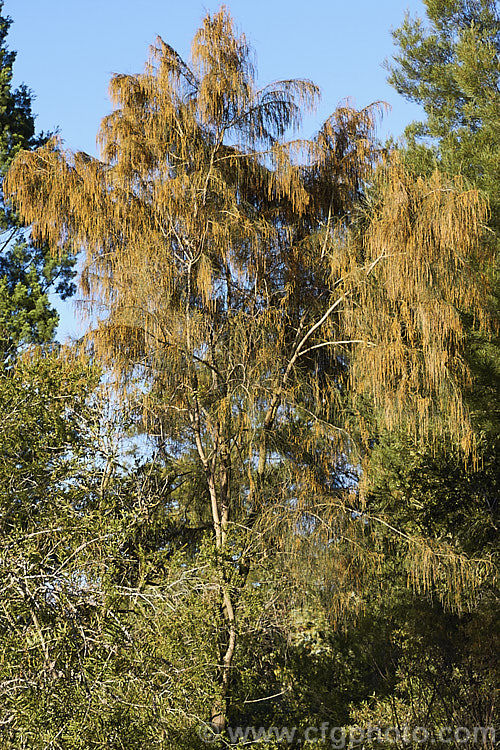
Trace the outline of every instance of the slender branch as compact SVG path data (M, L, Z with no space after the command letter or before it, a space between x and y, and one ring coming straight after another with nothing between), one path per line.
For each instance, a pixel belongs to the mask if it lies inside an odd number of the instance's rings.
M329 341L317 344L306 349L300 352L299 356L302 356L313 350L326 346L333 345L360 344L364 344L368 346L376 346L373 342L357 339L352 339L348 340Z

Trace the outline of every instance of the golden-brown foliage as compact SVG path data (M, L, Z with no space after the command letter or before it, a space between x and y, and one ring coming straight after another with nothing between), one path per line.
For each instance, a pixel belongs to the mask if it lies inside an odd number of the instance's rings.
M345 295L344 314L345 339L356 337L371 343L362 349L356 349L352 358L350 375L353 392L370 398L388 429L404 422L412 434L435 438L451 435L461 441L467 454L471 449L473 437L461 397L461 388L468 380L468 371L463 355L464 313L475 315L477 325L484 329L488 327L484 303L486 284L478 269L481 251L481 239L486 218L486 204L477 191L466 190L459 179L449 180L436 171L429 179L412 178L394 156L376 175L376 194L361 222L361 231L351 233L332 256L332 275Z
M193 450L205 479L206 506L210 509L218 548L223 548L236 528L260 532L241 547L260 560L279 529L288 531L283 546L291 560L302 506L313 519L310 497L331 497L320 510L330 527L336 511L343 530L355 545L358 532L337 502L341 492L334 476L340 459L353 445L346 432L346 385L352 394L359 434L369 429L361 413L373 405L379 423L391 426L402 420L413 434L448 433L469 447L472 440L458 385L468 376L461 353L463 312L471 312L484 327L481 279L475 271L475 257L486 209L478 194L435 174L428 180L411 178L396 159L383 159L372 135L379 104L357 111L346 103L337 109L312 141L284 141L285 130L299 127L302 111L313 106L319 93L310 81L280 81L257 91L250 49L225 9L207 17L194 39L190 66L159 38L143 74L113 76L110 91L115 110L101 124L102 160L65 152L55 140L33 153L20 153L5 181L5 190L38 241L48 241L56 252L69 246L86 252L81 286L89 299L104 306L105 314L91 335L96 354L117 373L117 384L138 377L146 424L160 436L165 450ZM346 580L356 575L356 556L344 563ZM339 601L350 597L348 583L337 587ZM231 616L229 650L235 633Z

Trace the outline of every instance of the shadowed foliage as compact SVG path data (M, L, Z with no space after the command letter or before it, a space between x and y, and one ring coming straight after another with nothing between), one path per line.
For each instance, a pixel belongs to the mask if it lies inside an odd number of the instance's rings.
M423 442L440 431L473 454L473 437L459 386L469 375L461 349L464 326L456 308L467 310L485 331L490 323L484 311L484 279L475 271L487 208L479 193L439 174L414 179L395 156L385 158L372 133L380 105L358 111L343 103L310 141L284 139L317 100L318 90L310 81L281 81L257 90L251 50L224 8L206 18L194 38L189 64L159 38L143 74L113 76L110 89L114 110L103 122L100 134L101 159L63 151L57 139L17 157L6 179L6 191L38 243L47 242L56 255L74 246L85 248L82 287L101 320L88 337L94 353L114 374L118 395L155 442L178 483L174 496L181 515L210 532L192 548L208 565L202 581L216 635L197 655L198 642L187 635L182 647L197 664L211 653L209 675L191 692L192 710L221 731L236 700L230 689L245 672L238 660L256 631L298 627L291 613L321 600L333 621L363 606L363 588L380 566L380 551L369 544L374 527L363 520L362 500L353 490L358 466L370 445L371 429L400 425ZM419 536L406 536L410 578L426 590L444 579L458 602L477 585L485 566Z

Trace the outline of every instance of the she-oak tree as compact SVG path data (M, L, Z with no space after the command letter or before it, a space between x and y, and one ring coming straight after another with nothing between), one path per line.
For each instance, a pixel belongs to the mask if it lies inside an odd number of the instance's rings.
M471 435L456 384L468 374L459 350L463 332L460 311L469 309L483 326L481 280L473 269L486 209L479 195L437 175L413 181L393 158L384 158L372 137L377 104L360 111L340 106L311 141L285 139L286 130L299 128L302 112L314 106L319 90L309 81L281 81L257 90L251 51L224 8L205 18L194 39L190 65L159 38L143 75L114 75L110 90L115 109L103 122L100 137L102 160L64 152L57 141L17 156L4 187L37 242L49 242L55 254L79 245L86 251L82 285L89 299L103 305L108 314L90 334L96 356L115 372L120 396L141 407L143 422L169 460L197 479L177 491L177 503L213 529L213 582L225 623L223 637L214 647L219 691L207 698L207 711L218 730L224 728L240 628L239 614L246 591L266 578L270 557L283 575L276 589L290 608L299 595L301 577L329 596L334 612L356 600L363 571L369 567L363 524L356 523L352 504L361 502L342 488L342 472L357 464L370 443L353 437L368 433L362 419L368 398L375 418L386 424L402 423L424 440L431 424L466 444ZM413 576L429 584L443 572L457 582L473 567L411 539L408 565Z

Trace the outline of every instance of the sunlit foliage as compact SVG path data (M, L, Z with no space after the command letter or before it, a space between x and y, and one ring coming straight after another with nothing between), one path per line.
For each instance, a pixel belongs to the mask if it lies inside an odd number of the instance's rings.
M83 289L101 320L89 336L95 354L114 372L119 395L142 414L143 423L168 459L192 480L177 496L184 509L212 527L213 579L225 624L214 646L218 688L210 687L208 718L223 729L242 612L254 588L267 580L271 564L283 571L283 580L269 584L269 607L280 596L290 611L310 596L322 596L335 616L362 605L362 582L381 564L378 552L367 553L364 541L369 533L352 489L357 465L369 445L370 429L360 404L371 402L378 425L402 424L424 441L434 420L441 420L442 431L472 451L471 432L457 385L468 375L461 353L462 323L458 308L469 311L485 329L482 280L476 271L476 251L487 209L479 194L439 175L413 180L397 160L376 145L374 127L380 104L356 112L347 102L339 107L311 141L284 139L318 99L318 89L309 81L281 81L257 90L251 50L224 8L206 17L194 40L189 64L159 38L143 74L113 76L110 89L114 110L103 122L100 134L101 159L64 152L56 139L33 153L21 152L9 173L5 186L21 217L32 224L32 236L62 254L68 246L84 248ZM418 540L407 540L412 579L426 588L442 573L439 556ZM478 573L456 576L458 560L447 579L460 595ZM304 578L315 583L305 593Z

